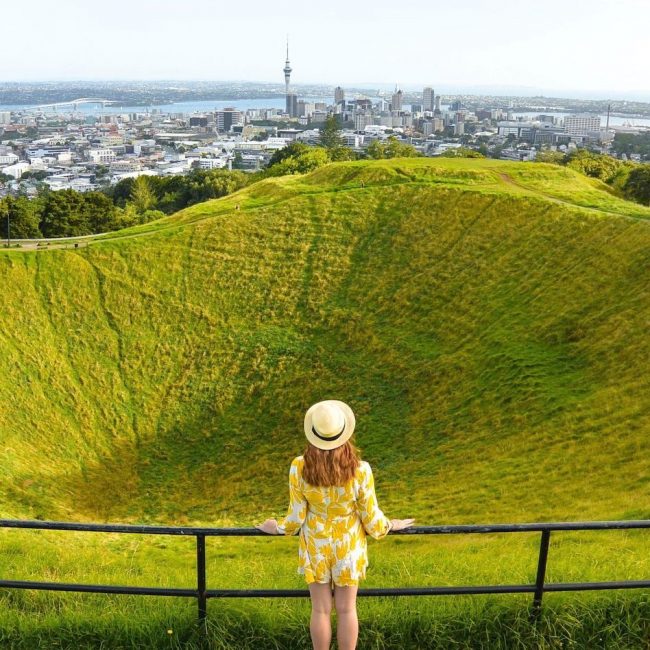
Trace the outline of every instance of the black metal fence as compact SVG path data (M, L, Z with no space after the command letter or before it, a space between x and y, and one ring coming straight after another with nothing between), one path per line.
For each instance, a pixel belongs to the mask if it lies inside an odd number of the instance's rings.
M116 594L188 597L197 599L199 623L203 623L207 615L207 602L209 598L272 597L309 597L309 589L207 589L205 537L218 536L269 536L255 528L216 528L89 524L45 521L0 520L0 528L14 528L42 530L126 533L196 537L196 588L167 588L42 582L0 579L0 588ZM420 526L389 533L393 535L415 535L540 532L541 536L535 584L479 585L431 587L381 588L358 589L358 596L405 596L532 593L531 621L537 620L541 611L543 593L548 592L650 588L650 580L627 580L603 582L547 583L545 578L551 532L597 530L650 529L650 520L631 520L625 521L573 522L471 525Z

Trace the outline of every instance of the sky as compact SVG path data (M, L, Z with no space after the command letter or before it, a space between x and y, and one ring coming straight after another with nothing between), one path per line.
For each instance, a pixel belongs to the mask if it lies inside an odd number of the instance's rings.
M239 2L216 0L108 0L99 3L86 0L31 0L28 5L18 2L4 3L0 13L0 81L141 79L232 80L282 82L286 39L289 34L293 83L354 84L398 84L406 90L429 85L444 92L521 89L521 94L557 93L603 97L650 97L650 38L646 35L650 20L650 0L400 0L376 0L372 3L333 2L271 3L266 0Z

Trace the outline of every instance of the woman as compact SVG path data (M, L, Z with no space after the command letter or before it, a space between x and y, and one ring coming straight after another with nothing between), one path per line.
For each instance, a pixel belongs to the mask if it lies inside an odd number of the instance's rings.
M337 400L325 400L310 407L305 416L304 429L309 443L304 453L292 460L289 477L290 501L287 515L280 523L271 518L255 526L266 533L291 535L300 532L298 573L304 575L309 587L312 604L310 631L314 650L329 650L331 635L332 584L337 615L337 637L339 650L347 650L356 648L358 632L356 598L359 580L364 579L368 563L366 534L380 540L392 530L400 530L411 526L415 519L389 520L379 508L375 495L373 474L368 463L359 459L356 449L350 441L355 425L355 417L349 405Z

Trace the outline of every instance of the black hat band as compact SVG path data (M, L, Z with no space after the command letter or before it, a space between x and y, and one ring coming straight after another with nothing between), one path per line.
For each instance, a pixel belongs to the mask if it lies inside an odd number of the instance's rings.
M344 433L346 426L345 421L343 427L337 435L329 437L324 437L318 433L313 425L311 429L313 434L318 438L322 440L327 442L334 441L341 437Z

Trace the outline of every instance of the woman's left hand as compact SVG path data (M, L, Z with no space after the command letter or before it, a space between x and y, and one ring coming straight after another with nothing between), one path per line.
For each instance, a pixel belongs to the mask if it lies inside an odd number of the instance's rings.
M266 520L261 524L256 524L254 527L268 534L279 534L277 527L277 522L275 518L271 518Z

